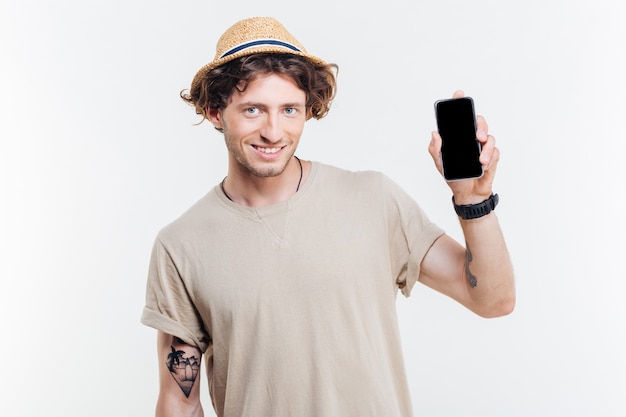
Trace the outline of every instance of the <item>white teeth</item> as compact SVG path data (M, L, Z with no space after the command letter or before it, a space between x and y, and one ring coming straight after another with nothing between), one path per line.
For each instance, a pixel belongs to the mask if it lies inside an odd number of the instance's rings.
M278 152L281 148L267 148L257 147L256 149L262 153L271 154Z

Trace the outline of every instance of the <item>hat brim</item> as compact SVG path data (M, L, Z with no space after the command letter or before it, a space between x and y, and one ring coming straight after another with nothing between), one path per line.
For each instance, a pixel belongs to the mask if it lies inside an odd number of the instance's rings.
M276 46L264 45L256 47L244 49L213 60L204 66L197 72L192 81L191 87L192 91L210 71L235 59L246 56L266 53L285 54L289 54L303 57L309 60L315 65L326 65L327 63L323 60L317 57L298 50L291 50L281 46Z

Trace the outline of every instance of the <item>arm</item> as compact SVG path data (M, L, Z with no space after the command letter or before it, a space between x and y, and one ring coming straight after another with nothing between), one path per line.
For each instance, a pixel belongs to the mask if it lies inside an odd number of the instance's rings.
M454 299L477 314L484 317L496 317L508 314L513 310L515 303L515 290L513 269L495 211L487 215L473 220L460 220L465 239L465 248L447 235L441 236L432 246L422 261L419 281L432 288ZM477 120L478 129L477 138L483 145L480 159L484 169L484 175L478 179L449 182L456 204L476 204L490 197L500 151L495 146L495 138L488 134L488 127L485 119L479 116ZM441 137L434 131L429 150L439 171L443 172L440 159ZM463 92L455 92L454 97L463 97Z
M496 317L509 314L515 306L515 292L512 268L507 250L494 211L488 215L478 219L461 221L466 240L466 248L447 235L442 235L431 247L422 262L419 281L428 286L454 299L478 315L485 317Z
M200 376L201 352L197 347L191 346L174 336L159 331L157 339L159 368L160 390L156 410L156 417L203 417L204 413L200 401Z

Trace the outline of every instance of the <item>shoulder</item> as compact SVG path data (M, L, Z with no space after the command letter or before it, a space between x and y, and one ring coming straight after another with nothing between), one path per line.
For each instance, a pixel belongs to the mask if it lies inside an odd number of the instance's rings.
M399 183L383 172L374 170L352 171L330 165L318 164L323 186L333 188L344 197L357 200L361 203L365 203L369 206L373 206L377 202L385 207L385 210L412 213L416 212L423 216L425 216L416 198L403 188Z
M393 183L390 178L380 171L370 170L350 170L332 165L326 164L319 162L312 162L318 166L318 174L324 182L332 181L341 186L362 186L368 188L384 186L389 183Z
M163 242L184 240L189 239L190 235L195 234L205 229L213 221L212 218L217 217L216 212L219 210L220 204L213 189L201 198L176 218L172 220L159 230L157 235L157 239Z
M311 185L311 192L306 200L308 204L313 204L318 211L322 206L326 209L335 208L339 205L346 206L354 210L362 211L366 210L382 212L395 211L399 207L410 207L416 204L414 200L394 181L385 173L374 170L349 170L330 165L318 163L316 178Z

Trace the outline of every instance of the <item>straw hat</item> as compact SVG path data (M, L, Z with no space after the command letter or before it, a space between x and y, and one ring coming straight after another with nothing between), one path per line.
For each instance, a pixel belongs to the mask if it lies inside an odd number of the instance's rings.
M213 61L202 67L196 74L192 82L192 91L209 71L236 58L257 53L289 53L305 57L317 64L326 64L323 60L307 53L304 47L286 30L282 24L272 17L253 17L236 22L219 38L216 48L216 53Z

